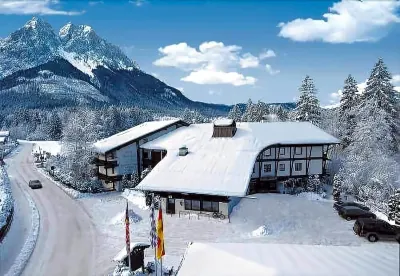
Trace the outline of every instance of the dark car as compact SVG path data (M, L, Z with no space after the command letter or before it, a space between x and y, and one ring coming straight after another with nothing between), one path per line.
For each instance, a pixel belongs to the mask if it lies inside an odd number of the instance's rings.
M30 180L29 183L29 187L33 189L37 189L42 188L42 185L40 181L38 180Z
M342 207L349 206L357 207L359 208L368 211L370 211L370 208L359 203L353 202L348 202L338 201L334 203L333 208L337 210L338 212Z
M373 213L369 211L364 210L357 207L351 206L344 206L339 209L338 214L345 219L349 221L353 219L362 218L376 218L376 215Z
M396 241L400 243L400 227L394 226L385 221L378 219L358 218L353 226L353 230L355 234L361 237L365 237L371 242L375 242L379 240L389 240Z

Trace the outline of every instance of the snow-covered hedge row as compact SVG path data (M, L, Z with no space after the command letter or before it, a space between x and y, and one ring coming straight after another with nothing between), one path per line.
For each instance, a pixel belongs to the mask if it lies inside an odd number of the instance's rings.
M13 210L13 199L11 191L11 188L8 176L4 167L0 167L0 230L4 228L6 225L7 221Z

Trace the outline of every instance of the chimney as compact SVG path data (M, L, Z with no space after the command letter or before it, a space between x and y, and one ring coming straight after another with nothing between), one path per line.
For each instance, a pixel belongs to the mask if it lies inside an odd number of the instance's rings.
M179 156L186 156L188 153L188 148L185 146L183 146L179 148Z
M216 138L219 137L233 137L235 134L237 130L235 121L231 119L221 119L223 120L218 120L214 121L213 126L213 133L212 137Z

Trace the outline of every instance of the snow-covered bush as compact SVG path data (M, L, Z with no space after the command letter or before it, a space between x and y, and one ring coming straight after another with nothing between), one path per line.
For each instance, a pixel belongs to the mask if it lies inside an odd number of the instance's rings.
M152 169L151 168L147 168L143 170L141 174L141 179L143 179L150 173Z
M13 199L11 191L11 188L8 176L4 168L5 167L0 166L0 230L5 226L8 218L11 214L13 207Z

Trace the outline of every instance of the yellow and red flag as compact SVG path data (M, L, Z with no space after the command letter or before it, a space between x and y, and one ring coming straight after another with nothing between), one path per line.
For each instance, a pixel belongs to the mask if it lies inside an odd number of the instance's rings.
M164 244L163 227L162 210L160 205L159 207L159 211L157 223L157 246L156 255L157 259L160 259L165 255Z

